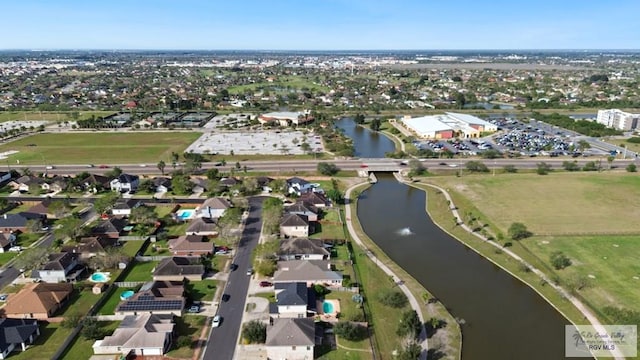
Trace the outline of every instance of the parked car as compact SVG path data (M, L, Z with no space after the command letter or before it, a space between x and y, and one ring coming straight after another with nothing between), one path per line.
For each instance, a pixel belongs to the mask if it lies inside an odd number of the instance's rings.
M7 300L8 296L7 294L1 294L0 297L0 301L4 301L3 302Z
M230 266L230 270L233 271L235 271L238 267L238 265L234 263L233 262Z
M228 294L223 294L221 298L222 301L224 302L228 302L229 298L230 300L230 295Z
M22 251L22 247L20 246L12 246L14 247L10 247L9 250L11 252L20 252Z
M247 270L246 274L249 276L253 275L253 268L251 267L250 266Z
M215 328L220 326L222 321L222 317L219 315L215 315L212 321L212 327L214 327Z
M196 305L194 305L190 307L187 311L187 312L192 313L196 313L200 312L200 306Z
M274 285L271 282L267 281L262 281L259 283L260 287L269 287Z

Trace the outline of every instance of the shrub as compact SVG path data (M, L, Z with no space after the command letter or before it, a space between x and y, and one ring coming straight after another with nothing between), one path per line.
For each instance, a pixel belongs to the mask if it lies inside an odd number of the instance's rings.
M533 235L526 227L524 224L517 222L511 224L508 230L508 234L511 239L515 240L519 240L530 237Z
M626 171L629 172L637 172L637 166L634 164L630 164L626 167Z
M402 337L407 336L411 338L416 338L420 334L421 328L421 323L417 313L415 310L409 310L402 313L398 326L396 330L396 334Z
M553 252L550 256L550 261L552 265L556 270L560 270L565 268L571 265L572 263L571 261L564 253L560 251L555 251L557 252Z
M266 340L266 325L260 321L256 320L252 320L244 325L242 331L242 337L252 344L255 343L264 343Z
M347 321L343 322L339 322L334 325L334 333L339 336L346 340L353 341L359 341L365 339L367 336L367 329L363 326L354 323L352 322Z
M395 308L401 308L407 305L408 300L405 294L399 290L394 289L391 289L380 292L377 297L378 301L387 306Z
M192 344L192 339L188 336L179 336L177 340L176 341L176 348L186 347L190 347Z

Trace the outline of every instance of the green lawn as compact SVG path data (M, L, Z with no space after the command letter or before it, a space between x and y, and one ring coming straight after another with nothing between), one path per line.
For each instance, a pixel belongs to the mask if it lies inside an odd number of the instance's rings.
M133 282L152 281L152 271L158 263L157 261L152 261L150 262L135 262L131 267L127 275L122 281L125 282Z
M335 350L330 349L327 345L323 345L321 346L316 346L314 353L314 358L318 360L367 360L373 358L371 353L349 350L338 348ZM347 344L343 344L343 340L339 340L341 345L347 346Z
M640 312L640 262L640 247L637 236L609 236L601 237L594 236L590 237L536 237L520 241L543 261L549 263L550 253L557 251L561 251L569 257L573 264L562 270L554 270L553 273L560 277L565 284L571 284L578 276L589 279L590 287L579 292L584 297L590 301L595 307L601 309L606 306L624 307Z
M115 310L121 301L120 296L124 291L131 290L135 292L139 288L118 288L113 291L109 297L104 303L101 308L97 312L97 314L102 315L111 315L115 314Z
M199 338L203 327L208 317L189 315L184 315L181 317L175 317L176 325L175 329L176 335L173 345L173 349L166 354L169 357L183 359L192 359L194 351L194 346ZM177 339L181 336L188 336L192 339L190 346L186 346L175 349Z
M96 340L88 340L81 335L78 335L67 349L61 358L64 359L82 360L89 359L93 354L93 350L92 346ZM101 321L99 323L102 330L105 335L109 335L113 334L113 333L120 323L119 321Z
M601 173L554 173L544 176L533 174L506 174L494 176L433 177L423 180L438 184L450 191L457 205L467 208L466 204L458 203L458 198L475 208L501 231L506 234L508 228L512 222L522 222L536 235L576 235L640 233L640 224L637 220L640 215L640 182L635 174L612 172Z
M55 111L0 111L0 122L4 122L14 120L14 121L37 120L54 121L56 122L73 121L72 112ZM87 119L92 115L98 117L102 116L103 117L108 116L115 113L112 111L78 111L79 120Z
M215 294L218 281L214 280L210 280L206 280L196 281L192 281L188 283L187 287L187 291L190 295L192 300L197 301L212 301Z
M168 252L168 240L160 240L162 241L151 242L146 248L143 255L147 256L164 255L168 255L167 250Z
M19 253L13 252L3 252L5 253L0 253L0 266L4 266L6 264L18 254Z
M50 360L54 354L65 340L71 334L71 329L63 328L59 323L48 323L50 324L40 326L40 335L36 338L35 343L24 352L13 352L9 358L13 360Z
M55 316L65 316L71 314L87 314L93 305L101 298L102 294L93 294L91 288L85 288L83 291L75 290L69 302L65 307L62 313L56 313Z
M168 161L172 152L182 153L186 148L201 135L197 132L146 132L142 133L128 132L81 133L39 134L23 138L10 143L0 145L0 152L15 150L19 152L9 156L9 161L13 163L19 160L21 165L40 164L66 164L135 163L146 162L155 163L162 159Z
M169 226L167 226L164 228L169 236L181 236L186 234L186 229L188 228L189 224L188 222L182 222L184 223L179 223L175 225Z
M125 241L127 242L123 242L122 248L125 254L129 256L134 257L136 254L140 249L144 243L144 241Z
M342 223L339 216L337 209L333 208L324 209L324 216L316 226L316 232L310 236L311 238L322 239L345 239L345 236Z
M261 292L259 293L253 294L252 296L264 298L268 300L270 302L276 302L275 292Z

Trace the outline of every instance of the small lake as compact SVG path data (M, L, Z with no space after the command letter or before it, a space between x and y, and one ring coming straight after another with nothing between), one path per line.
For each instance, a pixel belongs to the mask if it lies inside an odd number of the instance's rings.
M352 139L354 144L355 157L374 158L384 158L386 152L395 152L395 146L394 142L384 135L373 131L364 126L358 126L352 118L342 118L339 120L335 121L335 126L343 130L345 135Z

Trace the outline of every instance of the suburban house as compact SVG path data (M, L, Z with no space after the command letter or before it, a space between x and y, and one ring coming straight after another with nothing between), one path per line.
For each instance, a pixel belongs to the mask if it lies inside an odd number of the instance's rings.
M45 182L41 186L42 189L49 192L58 192L62 191L67 188L68 184L68 178L63 176L55 176L51 178L45 178Z
M79 264L79 255L77 254L67 252L48 254L48 262L43 265L40 269L36 269L32 271L31 277L35 279L39 279L44 282L49 283L55 283L71 281L75 281L84 271L85 267Z
M198 192L203 191L201 192L209 191L210 189L210 182L208 179L200 178L191 178L189 181L194 185L193 190L193 192Z
M4 252L8 251L9 248L15 245L17 238L15 233L2 233L4 232L0 233L0 253L4 253Z
M195 216L199 218L219 218L224 215L225 211L233 206L227 199L219 197L214 197L206 200L201 206L197 208Z
M275 291L276 302L269 304L269 311L271 316L277 318L285 317L296 318L304 318L308 316L309 310L316 312L312 309L309 309L310 304L315 304L315 292L312 288L308 288L306 283L302 282L293 282L289 283L276 283L274 287Z
M261 188L263 192L271 193L274 190L270 186L271 182L275 179L269 177L263 176L258 176L260 177L256 177L257 184L259 188Z
M180 316L185 306L184 289L184 285L183 281L155 281L145 283L138 292L128 299L121 302L116 309L115 315L135 315L147 313L150 314L163 314Z
M241 184L243 182L242 181L234 177L224 177L219 180L219 185L226 187L230 187Z
M82 180L82 187L84 191L88 191L96 193L103 189L109 189L111 181L108 177L94 174L91 174L83 179Z
M306 216L296 214L288 213L284 215L282 220L280 224L280 232L282 236L289 237L308 237L310 232L310 228L309 223Z
M101 340L97 340L93 345L93 350L95 355L106 354L121 354L125 356L132 354L143 356L156 355L164 355L170 348L172 343L174 330L173 315L164 315L145 313L138 315L126 315L112 335L108 336Z
M329 287L341 287L343 278L341 273L331 270L331 265L329 260L290 260L288 261L279 261L277 265L278 269L274 274L273 279L274 283L289 282L304 282L309 286L317 284L323 285Z
M112 191L127 192L133 192L137 191L139 184L139 176L135 175L128 174L122 173L116 178L110 181L110 188Z
M114 205L111 210L112 215L117 216L127 216L131 215L131 211L134 209L144 204L140 199L118 199Z
M199 257L183 257L173 256L175 257L166 258L160 261L160 262L156 267L153 273L153 280L157 281L161 280L168 281L183 281L185 278L191 281L197 281L202 280L205 272L205 269L201 262Z
M9 185L13 190L17 190L21 192L27 192L33 188L38 188L42 189L42 185L46 182L43 178L35 176L29 175L24 175L10 182Z
M315 324L313 318L280 318L273 320L273 323L267 326L266 349L268 359L278 359L297 360L314 359L314 347L316 343L316 333Z
M52 200L50 197L40 202L29 208L26 212L33 214L39 214L42 218L55 219L59 218L59 213L57 212L64 210L65 205L63 204L61 200Z
M318 221L318 217L319 211L316 207L310 204L301 201L297 201L296 203L289 206L285 207L285 212L291 214L296 214L306 216L307 220L311 222L312 221Z
M309 204L313 205L317 208L321 208L331 206L330 201L326 198L324 194L319 192L308 192L300 195L297 201L302 201Z
M185 229L185 234L190 235L199 235L210 236L218 234L218 225L214 219L206 218L196 218L191 220L186 230Z
M199 235L184 235L177 238L170 239L168 244L170 252L174 255L181 256L196 256L214 254L214 243L205 236Z
M40 335L39 328L37 320L33 320L9 318L0 318L0 359L6 359L14 349L18 348L22 351L26 351L27 345L34 343L36 337Z
M164 177L154 177L152 180L153 185L156 192L167 192L171 190L171 179Z
M47 319L53 316L57 311L63 307L73 292L73 285L69 283L34 283L26 284L24 288L16 294L9 297L6 306L0 310L4 317L39 319Z
M118 238L128 224L127 220L123 218L112 218L100 221L98 224L91 228L91 234L95 236L102 235L113 238Z
M27 224L28 218L22 214L8 214L4 213L0 218L0 232L7 233L11 233L19 231L23 233L28 231Z
M318 239L300 238L290 238L288 239L282 239L277 254L280 260L330 260L330 251L325 246L323 240Z
M63 246L62 251L77 254L82 258L89 258L100 254L104 254L108 248L118 245L118 239L105 236L94 236L92 237L84 237L80 239L73 245L69 245Z
M298 177L293 177L286 180L287 190L288 194L294 194L298 196L302 195L304 193L311 192L317 184L313 184L306 180Z

